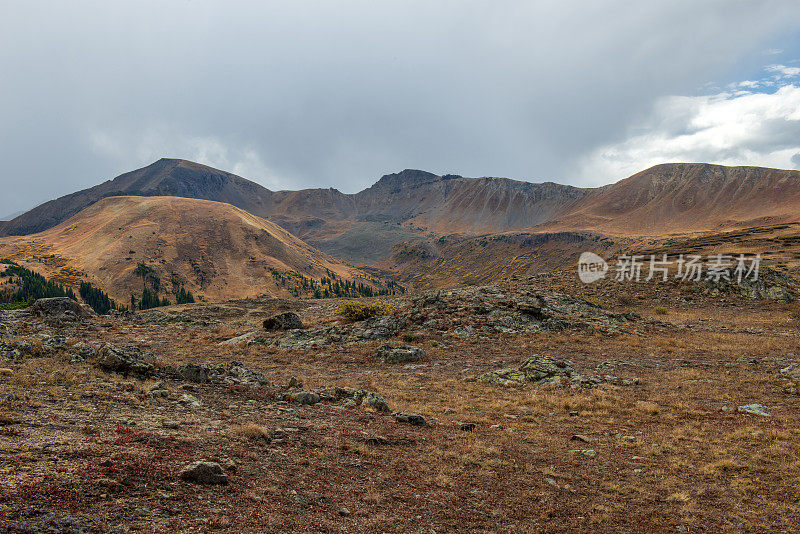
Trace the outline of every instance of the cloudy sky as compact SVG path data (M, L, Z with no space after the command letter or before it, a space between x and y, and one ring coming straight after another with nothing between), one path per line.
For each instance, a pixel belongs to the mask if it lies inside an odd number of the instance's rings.
M409 167L472 176L496 176L594 186L612 182L659 162L690 161L800 168L800 3L795 0L583 0L286 1L186 0L158 1L0 0L0 210L2 217L169 156L190 159L237 173L273 189L332 186L349 193L361 190L383 174Z

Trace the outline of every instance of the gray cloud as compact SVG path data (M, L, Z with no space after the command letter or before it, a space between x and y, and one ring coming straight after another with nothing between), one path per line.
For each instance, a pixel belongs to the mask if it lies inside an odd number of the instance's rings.
M791 159L792 164L797 168L800 169L800 152L795 154L794 154Z
M0 29L0 154L5 194L0 201L0 213L14 212L167 156L199 160L238 173L272 188L328 186L357 191L384 173L410 167L475 176L486 175L580 183L589 181L577 165L602 147L630 139L632 125L649 123L655 104L668 95L693 95L707 82L732 83L761 68L765 50L787 48L781 37L792 31L800 6L792 0L749 2L673 0L632 4L625 0L510 2L445 1L367 2L273 2L217 1L165 2L142 0L126 2L3 2ZM608 170L601 180L619 179Z

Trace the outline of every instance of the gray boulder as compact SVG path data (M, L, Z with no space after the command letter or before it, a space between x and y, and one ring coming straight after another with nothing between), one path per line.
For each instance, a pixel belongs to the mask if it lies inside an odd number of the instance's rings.
M188 482L211 485L227 485L230 481L222 468L218 463L214 462L196 461L184 467L180 472L180 478Z
M63 297L56 297L52 298L45 298L36 300L30 308L31 312L43 318L64 321L73 321L94 315L94 313L88 306L84 306L69 298Z
M292 312L285 312L271 317L264 320L263 325L264 329L271 331L284 330L303 329L304 325L298 315Z
M374 355L375 359L388 363L400 363L418 361L422 359L425 355L424 351L419 348L411 346L405 346L393 347L387 344L385 344L377 349L376 353Z
M107 345L100 350L96 361L96 365L107 372L116 372L126 376L130 374L144 377L149 376L153 373L154 365L148 362L143 359L143 354L134 350L127 350L111 345Z
M396 421L406 423L416 426L427 426L428 423L422 415L415 413L397 412L394 414Z
M293 402L300 404L307 405L312 405L320 402L321 398L319 394L311 391L301 391L296 393L291 396Z
M550 383L556 383L564 380L572 382L581 382L585 379L569 365L565 362L553 360L550 356L536 355L524 361L519 367L510 367L486 373L478 377L479 380L503 384L532 382L537 384Z

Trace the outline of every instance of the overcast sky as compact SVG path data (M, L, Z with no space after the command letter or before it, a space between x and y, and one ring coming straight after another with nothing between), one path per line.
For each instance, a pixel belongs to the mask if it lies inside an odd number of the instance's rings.
M800 1L759 0L411 1L152 1L0 1L0 217L146 165L162 157L186 158L231 171L274 189L332 186L349 193L365 188L383 174L409 168L474 176L496 176L594 186L615 181L661 161L690 161L800 168Z

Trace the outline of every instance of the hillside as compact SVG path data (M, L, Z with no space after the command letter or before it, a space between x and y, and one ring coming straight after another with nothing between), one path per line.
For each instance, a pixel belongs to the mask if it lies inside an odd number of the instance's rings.
M142 292L143 279L134 272L140 262L146 264L160 280L161 289L166 295L181 286L207 299L239 298L264 294L287 296L303 282L301 277L318 280L331 277L377 286L376 282L361 272L316 250L278 226L228 204L210 201L172 197L109 197L98 202L50 230L29 236L0 238L0 256L11 258L63 283L74 285L81 277L98 284L123 303L134 293Z
M755 167L728 167L719 165L676 163L655 166L616 183L584 199L555 219L543 225L542 228L565 230L589 229L606 233L626 235L662 235L668 233L689 233L725 230L767 224L800 221L800 171L783 170Z

